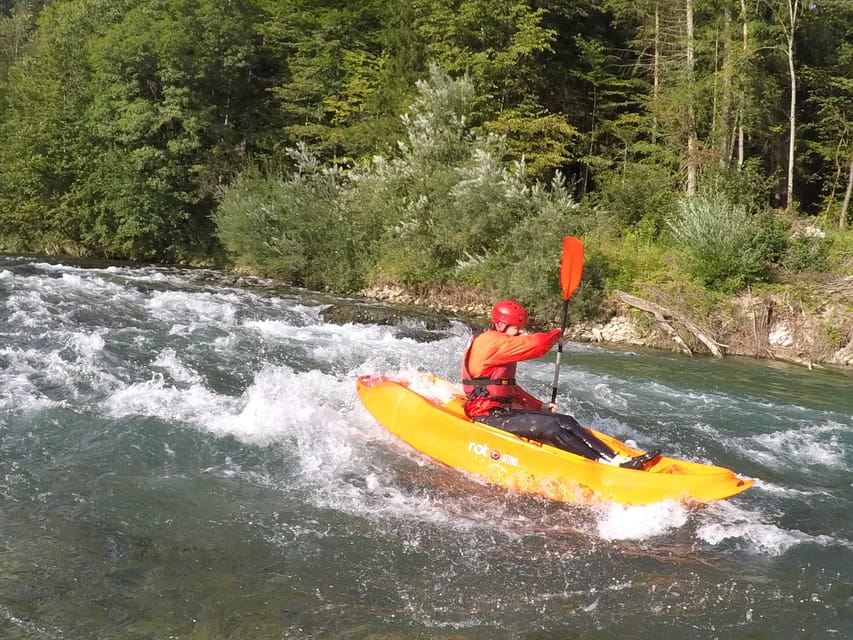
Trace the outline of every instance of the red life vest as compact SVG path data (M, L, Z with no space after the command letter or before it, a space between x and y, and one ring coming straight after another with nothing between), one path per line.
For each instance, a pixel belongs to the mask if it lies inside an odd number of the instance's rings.
M463 391L469 400L483 399L502 404L507 408L511 405L515 398L516 384L515 380L517 363L492 367L485 370L482 376L473 377L468 368L468 364L472 343L478 336L474 336L469 342L462 360L462 381Z

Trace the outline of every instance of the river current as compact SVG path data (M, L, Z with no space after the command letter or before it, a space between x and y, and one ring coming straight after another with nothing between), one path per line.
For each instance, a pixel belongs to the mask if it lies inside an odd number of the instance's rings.
M571 343L564 352L558 403L587 425L673 456L725 466L757 482L743 494L699 508L668 502L635 508L610 503L586 508L508 492L431 461L388 434L360 405L353 382L359 374L409 374L422 369L455 380L469 329L460 322L429 337L426 328L325 324L320 313L331 300L306 291L247 289L214 284L215 273L167 268L76 264L0 256L0 637L7 639L190 639L555 640L567 638L852 638L853 626L853 374L734 359L717 360ZM553 377L554 355L519 367L526 388L546 398Z

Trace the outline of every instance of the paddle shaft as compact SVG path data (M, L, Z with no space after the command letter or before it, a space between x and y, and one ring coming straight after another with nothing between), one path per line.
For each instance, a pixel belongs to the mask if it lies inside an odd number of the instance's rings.
M558 384L560 368L560 364L563 347L562 338L558 345L553 382L552 386L551 403L555 403L558 389ZM564 333L567 326L568 316L568 308L569 298L564 298L563 307L561 328L561 332Z

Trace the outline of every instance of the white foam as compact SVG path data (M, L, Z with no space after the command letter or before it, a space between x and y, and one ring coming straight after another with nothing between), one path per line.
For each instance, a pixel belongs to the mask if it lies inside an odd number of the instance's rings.
M798 489L791 487L767 481L760 478L751 478L755 481L751 490L756 491L760 490L770 494L782 496L788 496L798 498L809 499L815 496L826 496L830 495L827 491L818 489L814 490L810 490Z
M145 306L151 315L165 321L173 321L183 325L188 324L196 326L192 321L198 322L230 325L234 324L237 306L241 301L236 294L191 293L176 291L166 291L164 292L154 292L145 302Z
M800 544L811 543L828 546L838 542L835 538L826 535L812 536L797 530L787 531L773 524L750 522L732 524L716 523L704 525L697 530L697 536L709 544L717 545L727 540L740 540L746 543L753 552L773 556L782 555L791 548Z
M259 372L247 390L239 398L218 394L208 389L198 375L179 361L172 350L166 349L153 363L167 370L180 385L169 383L162 374L154 373L150 380L129 385L113 393L104 403L112 417L139 415L181 422L222 437L232 436L243 442L260 446L295 440L299 446L301 462L308 472L329 463L329 456L334 454L327 445L334 440L332 431L349 429L340 414L328 405L329 400L322 392L341 384L337 378L315 371L299 374L286 367L268 365Z
M444 403L450 400L455 396L463 393L462 385L436 377L431 374L418 370L400 371L399 378L409 381L411 390L425 397L440 403Z
M840 438L848 429L835 421L819 425L806 425L799 428L773 432L754 436L751 440L760 446L756 454L766 465L777 466L776 461L782 461L787 466L799 467L803 465L815 467L825 467L838 469L847 468L848 452Z
M23 414L39 411L49 407L59 405L59 401L52 401L41 393L32 383L25 372L3 372L0 376L0 410Z
M193 385L201 384L202 378L196 371L181 362L176 352L173 348L166 348L151 363L152 367L158 367L164 369L170 376L175 381Z
M181 388L167 384L162 374L154 373L149 381L129 385L111 394L105 402L105 408L110 416L119 418L136 415L154 417L169 421L178 421L202 426L222 412L230 410L234 400L213 393L198 383L185 388Z
M45 303L39 292L34 290L27 290L20 293L15 293L7 297L5 304L10 313L8 322L8 326L23 328L37 328L45 326L54 315L49 305Z
M789 530L767 521L770 516L741 508L729 501L721 501L708 506L702 517L704 521L697 529L696 534L698 539L715 546L728 542L738 545L755 554L774 556L782 555L792 548L804 544L813 544L821 546L829 546L838 545L853 549L853 545L850 541L828 535L811 535L795 529Z
M94 358L102 352L106 344L102 335L98 332L75 332L70 335L69 343L72 348L80 357L91 362Z
M324 394L340 385L339 378L316 371L297 373L287 367L267 365L257 374L252 384L230 410L211 417L205 427L220 435L231 435L243 441L263 446L275 442L295 442L303 469L309 472L321 468L324 463L334 465L335 458L350 458L346 442L334 450L328 445L340 442L339 434L350 430L341 415L328 405L335 394Z
M607 540L641 540L660 535L677 528L681 527L687 522L689 510L684 504L674 501L664 501L647 505L625 505L614 503L608 503L597 508L597 531L600 537Z

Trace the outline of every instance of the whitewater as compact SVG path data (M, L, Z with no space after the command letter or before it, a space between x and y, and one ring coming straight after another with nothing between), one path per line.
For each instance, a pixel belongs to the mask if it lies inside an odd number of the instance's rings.
M645 506L573 506L507 491L431 461L386 432L362 407L354 390L357 375L410 375L424 371L458 381L459 359L472 330L457 319L441 331L420 326L336 325L322 320L327 305L360 302L258 281L255 286L233 286L228 275L206 270L75 262L0 256L0 635L4 638L236 638L555 639L568 637L853 638L853 373L733 359L718 360L573 343L564 350L558 403L585 424L647 449L657 447L672 456L728 467L757 483L742 495L701 507L666 502ZM544 398L550 393L554 355L519 367L524 386Z

